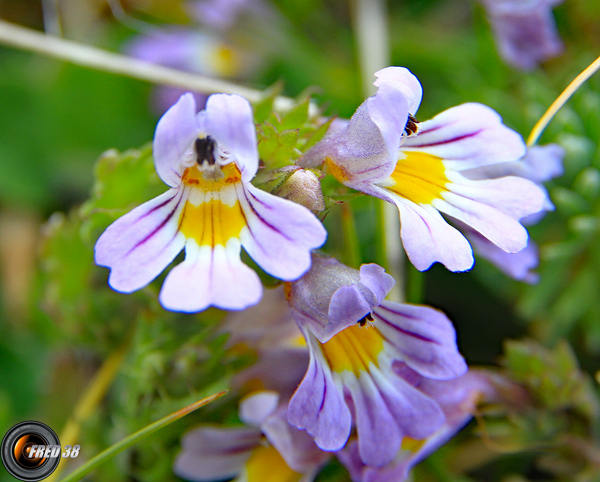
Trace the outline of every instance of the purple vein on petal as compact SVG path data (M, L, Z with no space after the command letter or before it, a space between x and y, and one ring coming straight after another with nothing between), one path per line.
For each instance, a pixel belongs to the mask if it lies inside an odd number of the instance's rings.
M284 233L272 225L263 218L256 210L248 198L247 192L248 194L249 190L243 189L246 200L253 212L264 224L274 231L279 234L287 240L294 241ZM260 200L250 192L250 195L259 203L267 208L272 210L272 208Z
M437 345L441 345L442 344L432 339L426 337L422 335L409 331L398 326L392 323L388 320L379 314L376 315L384 322L391 326L396 330L408 336L413 337L422 341L433 343Z
M178 196L179 192L178 191L175 195L156 206L152 208L147 212L141 215L134 223L134 224L142 220L157 210L163 207L169 203Z
M378 165L377 166L366 169L362 171L358 171L354 173L357 175L362 174L382 168L380 167L382 166Z
M477 131L461 136L446 140L444 140L427 144L417 144L406 146L406 149L415 148L421 148L432 147L451 143L456 142L473 137L481 133L484 130L482 129L477 130Z
M179 199L176 203L174 207L171 211L165 218L154 230L141 240L134 245L125 255L124 257L129 255L129 254L140 246L144 244L166 225L173 216L177 210L182 199ZM182 191L182 197L183 195L183 189ZM171 200L175 198L175 195ZM168 245L172 241L169 241Z

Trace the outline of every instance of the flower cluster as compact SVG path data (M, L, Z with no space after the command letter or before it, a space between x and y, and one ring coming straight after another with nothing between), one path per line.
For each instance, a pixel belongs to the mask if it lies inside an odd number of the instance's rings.
M420 123L416 116L423 92L415 75L403 68L391 67L376 73L378 92L362 104L350 120L333 123L328 134L296 163L279 172L287 180L269 193L251 184L260 166L251 105L238 95L215 94L208 99L205 110L197 113L193 95L185 94L158 121L153 147L156 172L170 189L115 221L97 240L96 263L110 268L109 285L127 294L152 282L185 248L185 259L168 272L158 298L166 309L195 313L211 306L234 311L223 324L231 336L230 342L253 345L258 361L233 379L241 395L240 417L245 427L203 427L187 434L174 471L188 479L207 481L239 476L241 480L311 480L333 455L347 467L354 481L405 480L411 467L444 442L467 422L479 397L493 397L493 388L484 372L470 371L458 350L455 329L447 316L434 308L385 300L396 281L377 264L363 264L358 270L315 250L324 244L328 233L314 213L325 209L319 176L306 168L320 169L348 187L391 203L398 207L401 224L400 236L409 259L421 271L438 261L453 271L466 271L474 265L471 244L489 260L503 260L507 274L530 281L534 265L523 220L553 207L540 184L560 172L562 152L556 145L527 151L521 137L503 124L498 114L481 104L463 104ZM285 283L282 288L264 293L258 273L241 261L241 247L262 270ZM553 169L539 169L534 166L545 158L554 158Z

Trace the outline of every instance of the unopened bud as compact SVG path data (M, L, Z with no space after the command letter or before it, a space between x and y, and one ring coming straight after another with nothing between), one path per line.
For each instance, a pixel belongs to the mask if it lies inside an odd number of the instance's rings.
M326 208L319 178L313 171L289 166L295 170L273 193L274 194L302 205L316 213L323 211Z

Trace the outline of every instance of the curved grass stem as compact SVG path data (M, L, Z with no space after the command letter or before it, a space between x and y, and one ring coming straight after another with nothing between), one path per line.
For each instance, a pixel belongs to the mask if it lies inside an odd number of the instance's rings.
M77 443L81 430L81 425L93 414L109 388L118 372L129 349L130 343L130 336L126 341L105 360L103 364L89 384L85 391L77 403L73 411L73 415L70 417L60 435L60 438L62 446L72 446ZM53 482L57 480L65 465L64 461L63 464L59 464L54 473L48 478L48 482Z
M63 479L61 482L76 482L82 479L86 475L102 464L147 436L181 418L224 395L228 391L222 391L198 401L179 410L149 425L118 442L91 459L83 465Z
M538 121L533 128L527 140L527 146L533 146L539 139L544 130L556 114L565 104L576 91L595 73L600 69L600 57L599 57L579 74L563 91L550 106L544 114Z

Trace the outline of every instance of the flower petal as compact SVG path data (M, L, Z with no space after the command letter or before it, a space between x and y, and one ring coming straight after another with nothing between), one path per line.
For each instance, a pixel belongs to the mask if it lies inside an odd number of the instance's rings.
M330 454L322 451L316 446L313 440L305 431L301 431L290 425L287 419L287 404L280 404L276 411L262 424L261 429L269 441L277 450L292 470L300 473L304 473L308 472L313 473L331 457Z
M373 263L360 265L360 282L372 291L376 298L376 305L380 304L391 290L395 284L394 278L390 274L385 273L385 269L378 265Z
M345 385L349 389L355 409L360 457L366 464L374 466L381 466L390 462L400 448L402 437L398 424L373 380L367 373L357 379L353 374L345 377Z
M370 375L364 374L357 379L346 371L345 385L349 388L355 408L360 457L367 465L382 466L391 462L400 448L402 438L406 436L420 440L430 435L443 425L445 418L441 409L437 403L407 383L401 378L384 374L378 370L371 370Z
M351 440L344 449L336 454L336 456L348 471L353 482L403 482L408 478L410 466L406 465L399 466L395 461L383 467L375 467L367 465L361 460L358 447L358 442Z
M206 134L211 136L224 146L224 148L232 154L242 174L242 182L249 182L257 172L258 166L258 155L256 134L251 106L245 98L234 94L214 94L209 97L206 106L206 110L199 114L199 122Z
M374 310L377 327L386 339L400 351L406 364L421 375L429 378L443 380L457 377L467 372L467 366L456 345L456 334L453 326L449 319L440 311L428 307L384 301L381 305Z
M409 104L409 112L414 115L418 110L422 97L422 86L416 77L407 68L394 66L381 69L374 74L377 78L373 85L379 87L386 83L392 84L398 89L402 91L407 99ZM402 130L405 130L403 125Z
M497 1L488 0L484 1L489 11L488 16L494 32L499 52L506 62L515 67L524 70L532 70L540 63L558 55L563 51L563 45L557 32L556 24L551 10L552 4L561 3L556 1L550 2L545 0L529 2L515 1Z
M335 292L331 299L328 312L329 323L336 324L336 331L340 331L356 322L371 312L371 306L366 300L364 296L356 285L342 287ZM324 342L327 340L319 340Z
M268 273L283 280L294 280L298 278L308 270L311 263L310 250L321 246L325 241L327 233L318 219L307 209L300 205L265 192L251 185L237 185L238 198L247 221L247 229L243 230L240 237L243 247L254 260Z
M111 268L109 283L113 289L121 292L130 293L146 285L162 272L181 250L185 242L184 236L178 232L178 221L185 202L185 192L184 188L170 190L154 199L139 206L110 225L100 237L95 245L95 262L99 265Z
M153 153L157 172L159 176L167 185L174 187L180 185L184 167L180 164L192 147L194 141L198 135L198 128L196 118L196 108L194 96L190 93L186 93L162 116L157 125L153 143Z
M271 416L276 409L278 405L280 397L278 393L274 391L265 391L255 392L245 398L240 402L239 409L239 418L247 425L259 427L262 424Z
M408 151L421 151L444 159L444 166L454 170L462 170L496 163L514 161L521 158L525 154L526 148L521 136L514 131L503 125L501 117L492 109L481 104L473 103L466 103L449 109L439 114L432 119L421 123L418 136L407 138L401 149Z
M505 251L512 253L520 251L527 245L528 235L524 227L519 223L519 219L529 214L536 213L542 209L545 198L544 192L532 182L523 178L507 177L496 179L476 181L470 181L463 178L457 173L453 173L454 183L449 186L450 190L442 193L443 199L435 199L432 203L435 208L461 221L474 229Z
M262 285L257 274L240 260L240 241L236 238L230 238L225 246L217 245L212 249L207 245L199 246L194 239L188 239L186 243L186 258L183 262L171 270L164 283L159 297L162 305L169 310L187 312L199 312L210 306L215 306L223 309L240 310L259 302L262 292Z
M507 253L473 230L468 228L464 232L479 257L486 259L497 267L501 271L514 279L528 283L535 283L539 280L539 276L533 271L539 265L539 250L536 244L530 239L526 247L522 250L516 253Z
M495 208L517 220L540 211L544 205L546 197L545 193L538 185L531 181L520 177L510 176L494 179L472 181L465 178L459 173L448 173L449 178L453 182L448 187L448 191L443 192L442 196L447 200L446 195L452 196L459 195L466 200L485 204Z
M260 430L253 428L219 428L203 427L186 433L182 441L183 450L176 459L174 465L174 472L180 477L195 481L205 481L224 480L234 477L240 473L251 454L253 449L260 445L262 436Z
M305 376L289 403L288 414L288 422L299 429L304 429L315 438L315 442L322 450L333 451L341 449L349 438L351 427L351 415L342 393L335 384L332 378L331 371L315 352L314 348L311 348L309 366ZM309 335L306 335L308 343L314 342Z
M404 85L397 86L390 83L379 83L378 91L376 95L369 98L365 101L371 121L376 125L385 144L387 151L388 162L394 166L398 155L398 151L408 118L410 102L405 93ZM363 144L365 141L364 132L363 134Z
M565 148L557 144L548 144L543 146L533 146L528 148L525 157L517 161L489 165L467 170L461 171L461 174L469 179L474 180L488 179L509 176L514 176L526 178L538 184L555 178L560 176L564 173L563 160L566 154Z
M314 167L328 160L331 173L341 182L352 187L357 183L385 179L393 170L397 159L398 151L407 121L409 112L415 112L420 102L422 90L417 78L405 68L392 67L378 71L375 75L379 78L374 83L378 88L377 93L363 102L343 129L334 126L323 140L307 152L297 164L303 167Z
M411 262L418 270L423 271L429 268L434 262L440 262L448 269L452 271L465 271L472 268L474 261L471 248L468 242L461 233L444 220L437 210L430 206L416 204L387 192L384 199L393 201L397 206L400 212L401 226L401 237L406 252Z

